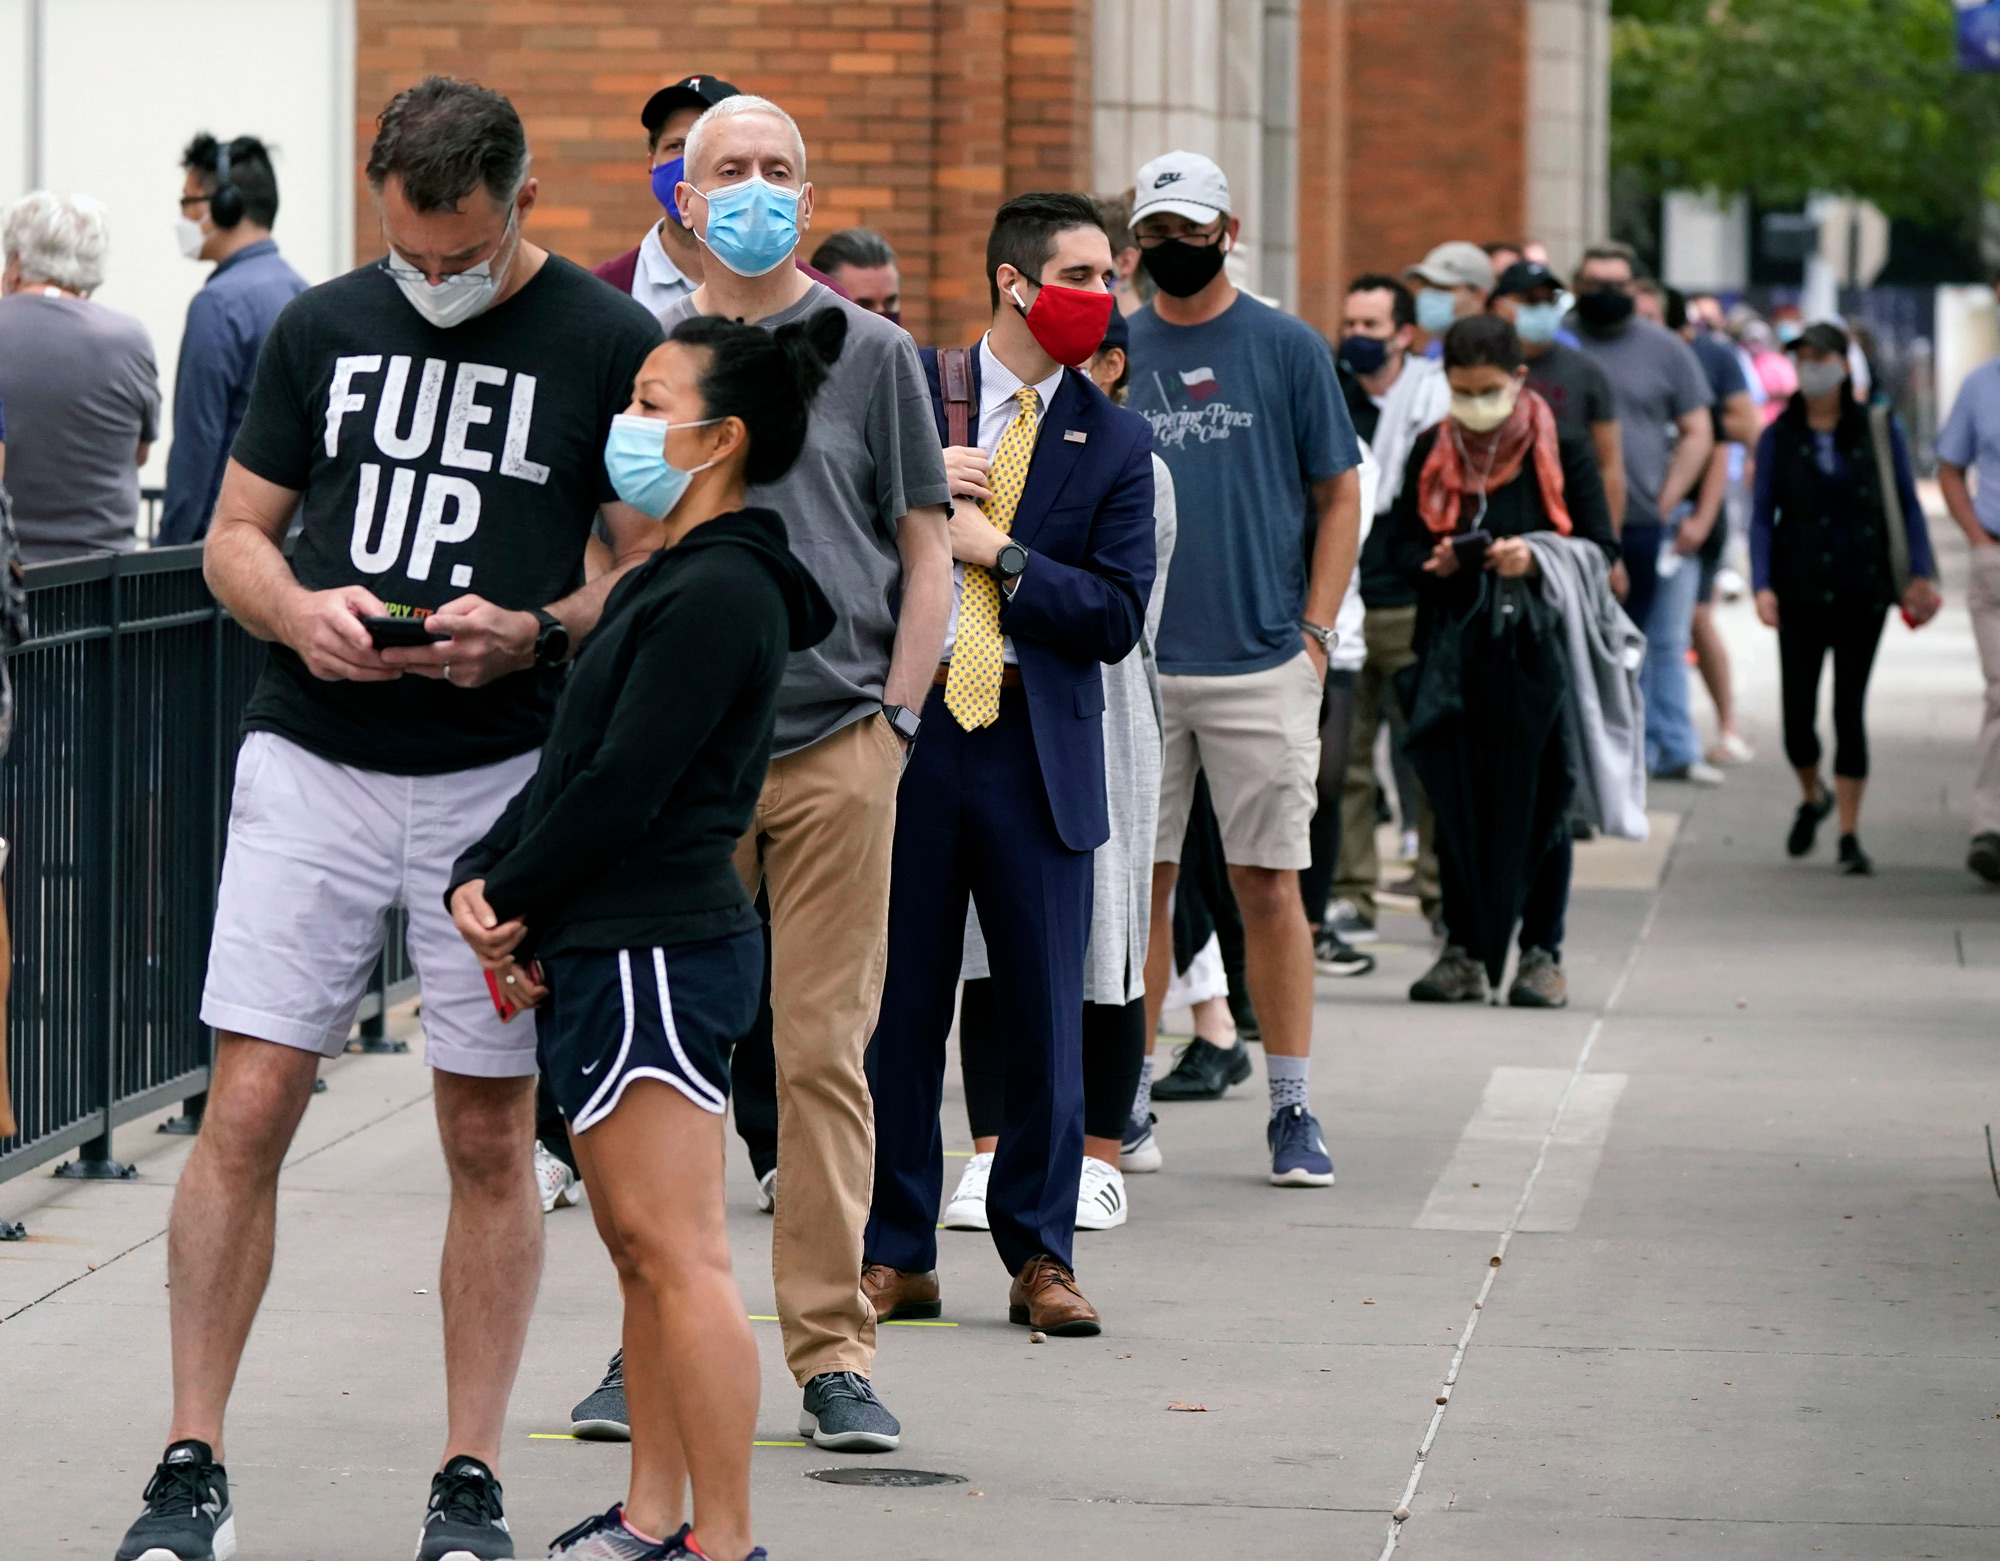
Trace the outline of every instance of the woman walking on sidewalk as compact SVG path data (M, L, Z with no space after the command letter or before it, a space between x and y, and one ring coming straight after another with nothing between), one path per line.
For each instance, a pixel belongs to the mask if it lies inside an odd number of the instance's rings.
M757 1353L731 1267L723 1204L723 1139L731 1044L753 1021L763 964L758 919L731 861L769 764L778 683L789 653L819 643L834 623L826 599L788 546L781 516L744 506L746 485L781 478L800 454L810 402L845 340L846 316L832 309L772 332L706 316L681 323L640 369L630 410L613 422L604 460L620 499L664 521L664 548L618 583L568 679L534 778L455 868L448 903L501 1001L538 1006L538 1061L561 1106L624 1297L623 1359L633 1446L627 1499L557 1538L550 1553L580 1561L744 1560L766 1554L750 1544L749 1467L758 1392ZM693 1525L681 1523L690 1482Z
M1915 492L1909 453L1902 431L1886 405L1863 406L1855 400L1849 376L1848 334L1835 324L1815 323L1793 342L1799 389L1759 439L1749 545L1757 609L1762 623L1778 631L1785 747L1803 793L1786 844L1793 858L1810 853L1821 821L1839 804L1839 866L1847 875L1870 875L1874 866L1858 841L1858 819L1869 767L1864 712L1867 685L1888 610L1898 603L1911 628L1922 627L1941 606L1927 526ZM1830 653L1834 663L1835 792L1830 796L1819 771L1821 748L1815 722L1822 666Z

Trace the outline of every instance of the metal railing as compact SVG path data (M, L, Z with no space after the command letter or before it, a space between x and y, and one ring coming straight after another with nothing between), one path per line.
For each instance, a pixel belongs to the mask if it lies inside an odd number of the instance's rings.
M15 971L5 1037L18 1134L0 1140L0 1181L76 1149L80 1156L58 1174L125 1175L111 1155L111 1131L120 1124L185 1100L184 1131L198 1125L214 1042L198 1015L243 707L265 653L215 602L202 581L199 546L89 556L28 569L29 635L10 657L17 713L13 743L0 770L0 832L12 845L5 880ZM385 1007L414 991L397 914L360 1018L377 1035Z

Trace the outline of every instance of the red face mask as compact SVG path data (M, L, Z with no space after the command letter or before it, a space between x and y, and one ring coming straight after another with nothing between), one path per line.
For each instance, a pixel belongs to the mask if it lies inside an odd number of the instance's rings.
M1079 368L1095 354L1103 341L1114 303L1111 294L1044 284L1032 306L1022 308L1016 287L1013 298L1035 340L1058 363Z

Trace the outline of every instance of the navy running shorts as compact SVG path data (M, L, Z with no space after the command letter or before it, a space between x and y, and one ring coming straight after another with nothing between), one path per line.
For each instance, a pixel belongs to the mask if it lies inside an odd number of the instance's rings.
M587 1131L613 1112L631 1080L648 1077L669 1084L706 1112L723 1114L729 1097L731 1049L754 1022L762 984L763 948L761 929L723 938L675 946L555 955L542 961L550 993L537 1012L538 1062L572 1131Z

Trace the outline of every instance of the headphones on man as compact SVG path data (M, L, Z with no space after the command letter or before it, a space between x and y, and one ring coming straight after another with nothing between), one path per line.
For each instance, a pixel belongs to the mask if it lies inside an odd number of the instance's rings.
M208 198L210 218L218 229L234 228L242 219L246 211L242 191L232 183L230 177L230 143L218 142L217 147L216 187Z

